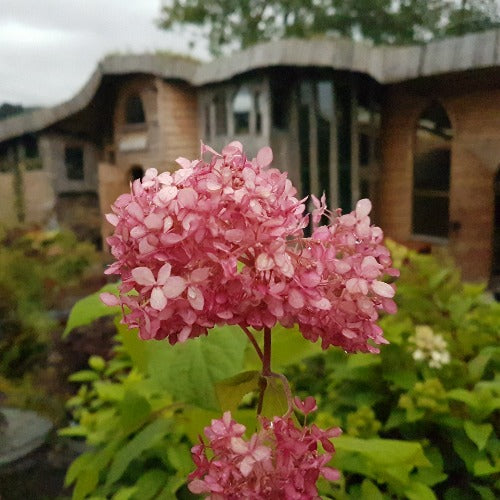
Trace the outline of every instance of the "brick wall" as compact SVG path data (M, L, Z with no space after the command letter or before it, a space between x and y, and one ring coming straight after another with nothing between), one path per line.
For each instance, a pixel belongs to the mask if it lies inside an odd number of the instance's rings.
M450 221L459 223L457 231L451 231L449 240L442 245L453 255L461 267L465 280L487 280L490 274L492 254L494 196L493 185L494 174L500 160L500 90L487 89L448 97L446 92L434 93L432 97L440 102L447 112L452 124L454 136L451 151L450 208ZM413 168L413 156L415 145L415 131L418 118L423 110L430 104L431 98L396 85L388 91L382 126L382 161L379 206L380 222L387 235L399 241L416 243L411 233ZM436 243L429 239L428 243L436 247Z

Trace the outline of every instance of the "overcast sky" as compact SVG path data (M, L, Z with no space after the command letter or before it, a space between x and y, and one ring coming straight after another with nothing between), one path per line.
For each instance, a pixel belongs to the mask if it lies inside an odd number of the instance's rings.
M189 36L182 33L173 34L157 29L154 21L159 17L160 0L0 0L0 103L7 102L29 106L57 104L70 98L83 86L94 70L98 61L110 52L153 52L158 49L191 54L197 57L207 58L207 51L199 47L194 51L189 48Z

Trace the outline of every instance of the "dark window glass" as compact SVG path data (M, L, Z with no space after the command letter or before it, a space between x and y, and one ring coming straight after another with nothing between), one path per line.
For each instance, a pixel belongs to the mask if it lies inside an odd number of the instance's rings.
M262 117L261 100L261 96L260 92L255 92L254 95L254 99L255 121L255 132L259 135L262 131Z
M318 170L320 188L321 192L316 194L321 195L324 191L328 201L330 198L330 157L331 143L330 139L331 129L331 122L333 118L334 109L333 104L333 84L329 81L322 81L317 82L316 91L317 135L317 148Z
M445 110L441 105L434 103L425 110L420 117L417 126L415 147L413 181L413 234L447 238L449 231L449 200L452 128Z
M145 122L145 116L141 98L137 95L131 95L127 100L126 105L125 116L125 120L127 124L136 124Z
M66 147L65 150L65 162L67 178L71 180L84 180L84 161L83 148L79 147Z
M225 98L224 94L221 93L215 97L213 101L214 105L215 113L215 131L216 135L227 135L227 114Z
M271 81L271 98L272 120L272 124L274 128L282 130L287 130L289 125L289 116L290 96L291 88L290 81L280 78L276 78Z
M298 109L298 125L299 145L300 167L300 173L302 192L302 197L308 196L310 193L310 111L309 113L310 107L306 99L304 103L304 96L308 94L312 94L310 82L303 82L300 87L299 91L300 95L300 101Z
M234 130L235 134L248 134L250 125L250 114L252 107L252 97L247 87L241 87L234 97L233 102L233 110Z
M210 118L211 120L210 113L210 105L206 104L204 108L204 129L205 139L209 139L211 135L211 131Z
M351 211L351 115L351 92L349 87L345 86L340 86L337 88L335 106L336 104L337 126L338 160L338 168L339 180L338 184L339 190L339 198L340 206L345 213Z
M142 167L138 165L135 165L131 167L129 175L130 179L132 182L138 179L142 179L144 175L144 171Z
M370 164L370 137L366 134L361 133L359 136L359 161L361 166L366 166Z
M33 158L37 158L39 155L37 138L34 136L29 135L25 137L23 141L25 149L25 154L26 158L32 159Z

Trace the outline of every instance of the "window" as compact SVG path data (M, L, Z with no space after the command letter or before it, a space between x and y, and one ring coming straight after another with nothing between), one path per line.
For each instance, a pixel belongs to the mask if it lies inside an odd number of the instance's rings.
M417 125L415 146L413 180L413 215L412 225L414 234L442 238L447 238L449 230L449 198L452 130L450 121L443 107L435 102L421 114Z
M290 84L291 80L287 78L278 77L271 79L270 93L271 91L272 121L272 126L277 129L282 130L287 130L289 125L289 110L291 98L291 93L292 85Z
M250 115L252 107L252 97L247 87L241 87L235 95L233 101L233 109L234 131L235 134L248 134L250 130Z
M258 135L262 133L262 118L261 97L261 93L257 91L257 92L254 93L254 99L255 121L255 131Z
M213 102L215 113L215 131L216 135L227 135L227 112L226 107L225 96L222 92L213 98Z
M211 135L211 115L210 108L211 108L209 104L208 104L204 106L204 130L205 140L207 141L210 139Z
M82 147L65 147L65 157L66 175L69 180L84 180L84 156Z
M144 176L144 172L143 168L139 165L136 165L132 166L129 172L129 178L130 182L132 182L139 179L140 180Z
M128 124L134 124L145 123L145 116L142 101L139 95L135 94L128 98L126 102L125 113L125 122Z

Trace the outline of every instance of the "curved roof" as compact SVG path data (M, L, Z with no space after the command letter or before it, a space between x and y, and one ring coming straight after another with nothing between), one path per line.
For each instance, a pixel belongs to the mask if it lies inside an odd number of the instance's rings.
M89 80L73 98L61 104L19 115L0 121L0 141L41 130L60 120L81 110L91 102L104 76L137 73L151 74L166 79L182 80L196 86L225 81L237 75L254 70L279 66L310 67L322 67L367 74L382 84L394 83L417 78L468 70L500 66L500 29L442 40L423 45L398 47L390 46L373 46L369 44L340 39L323 39L305 40L289 39L260 44L235 54L204 63L199 63L182 58L159 54L127 55L110 55L100 62Z

